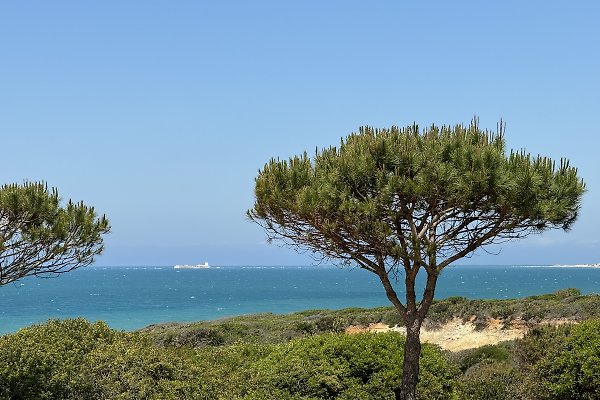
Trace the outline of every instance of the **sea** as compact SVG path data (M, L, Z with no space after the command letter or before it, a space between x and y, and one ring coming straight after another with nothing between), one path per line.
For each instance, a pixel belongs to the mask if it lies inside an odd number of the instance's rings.
M360 269L320 266L224 266L190 270L175 269L171 266L133 266L113 267L91 266L49 278L29 277L0 287L0 334L7 334L29 325L41 323L49 319L83 317L90 321L103 320L113 329L134 331L150 324L210 320L239 315L270 312L280 314L312 309L338 309L350 307L374 307L390 305L378 278L373 274ZM510 265L462 266L448 266L439 277L436 293L438 299L454 296L463 296L470 299L507 299L549 293L566 288L579 288L583 294L600 293L600 268ZM399 276L396 285L398 296L404 296L403 277ZM419 276L419 286L423 284L424 276Z

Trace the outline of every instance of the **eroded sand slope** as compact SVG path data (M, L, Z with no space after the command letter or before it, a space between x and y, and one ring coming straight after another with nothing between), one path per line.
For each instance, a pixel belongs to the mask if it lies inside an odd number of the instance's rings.
M430 329L423 327L421 331L421 341L436 344L442 348L453 352L497 343L512 340L523 337L527 332L529 327L518 321L513 321L509 326L505 326L503 320L493 319L487 320L487 326L482 329L477 329L473 320L465 321L459 318L456 318L435 329ZM397 331L405 334L405 328L396 326L391 327L382 323L378 323L365 326L351 326L346 329L346 333L373 332ZM571 322L566 320L548 320L541 323L548 325L557 325Z

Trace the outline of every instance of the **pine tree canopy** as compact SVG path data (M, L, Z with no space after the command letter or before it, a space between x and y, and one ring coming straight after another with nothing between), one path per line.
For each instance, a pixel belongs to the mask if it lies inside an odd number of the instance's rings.
M93 207L70 201L62 208L57 189L48 190L45 183L37 183L11 184L0 187L0 286L30 275L41 275L65 272L75 268L91 264L96 256L104 249L102 235L108 233L110 229L108 220L103 216L98 218Z
M523 151L506 152L502 122L496 132L481 130L475 120L468 126L432 126L421 131L417 125L401 128L377 129L365 127L343 139L338 147L332 147L317 151L312 159L307 153L285 160L273 159L260 170L256 179L254 207L248 211L249 218L264 227L270 239L281 239L287 244L312 251L326 258L349 263L358 263L360 267L379 273L384 266L388 273L402 267L408 271L422 267L432 272L440 270L457 259L470 255L477 248L552 228L569 229L576 219L585 185L567 160L554 161L545 157L531 155Z

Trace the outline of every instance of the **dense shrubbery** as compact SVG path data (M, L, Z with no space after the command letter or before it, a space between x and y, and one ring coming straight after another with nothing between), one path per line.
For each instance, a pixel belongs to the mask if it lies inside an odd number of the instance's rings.
M245 400L392 399L400 381L402 364L402 336L394 333L349 335L332 332L349 323L365 324L390 318L386 308L371 310L309 311L280 317L266 314L211 323L159 328L158 334L116 332L102 323L89 323L81 319L49 322L23 329L17 333L0 337L0 400L57 399L162 399ZM421 360L421 378L418 390L419 399L504 400L600 400L600 320L589 320L576 325L534 328L522 339L514 342L478 348L444 356L435 346L424 345ZM597 296L579 296L577 292L568 291L521 300L526 304L533 304L545 313L558 314L579 305L579 315L593 314ZM437 303L437 315L449 315L458 309L466 315L470 312L465 298L453 298ZM480 302L475 303L477 309L485 315L507 306L513 311L525 307L507 302Z
M566 399L577 400L589 400L600 399L600 320L592 320L584 322L577 326L563 327L552 334L550 340L538 340L537 343L544 343L545 352L533 365L527 382L530 390L534 397L541 400L545 399L552 400Z
M432 327L448 321L453 318L461 318L466 321L471 319L484 322L489 318L502 319L507 324L514 320L518 319L531 324L535 324L546 319L566 319L577 321L600 317L600 295L594 295L582 296L578 289L569 288L560 290L555 293L528 297L521 299L497 300L471 300L461 297L453 297L443 300L434 302L429 311L426 325Z
M82 320L71 320L67 321L51 321L43 325L23 329L16 334L0 338L0 389L4 398L19 399L35 399L67 398L71 397L71 389L69 384L77 373L84 358L94 347L100 344L113 341L115 333L102 323L98 323L91 325Z
M15 334L1 337L0 345L0 398L9 399L236 399L392 399L401 379L403 337L397 333L348 335L342 334L326 334L275 345L241 343L229 346L201 348L197 350L159 347L142 335L112 331L102 323L92 324L79 320L54 321L24 329ZM421 360L422 385L418 386L421 400L448 399L453 392L453 382L458 372L434 346L425 345Z
M464 372L459 381L460 398L467 400L484 399L507 400L517 399L528 400L600 400L600 320L589 320L576 325L565 325L557 327L538 327L533 329L523 338L510 345L488 346L479 349L467 351L453 357Z
M520 398L522 376L514 366L507 362L499 362L483 361L469 368L459 380L460 400L515 400Z
M460 355L453 360L458 366L463 373L470 368L477 364L485 362L500 362L509 360L511 355L509 349L500 345L487 345L478 348L466 350L460 353Z
M54 321L24 329L15 334L0 338L0 398L13 400L22 399L141 399L160 398L167 399L194 398L193 394L199 392L198 373L193 364L175 354L174 350L157 348L152 342L138 334L117 332L110 329L102 322L91 324L81 319Z
M347 327L353 325L364 325L381 322L391 325L400 324L400 315L390 307L381 307L372 309L351 308L340 310L312 310L283 315L276 315L268 313L241 316L215 321L205 321L186 324L172 324L152 325L144 329L159 345L172 346L187 346L196 347L229 345L242 341L246 343L281 343L293 339L322 333L341 332Z
M240 343L232 345L219 347L212 347L202 348L190 353L196 367L201 371L203 399L210 400L241 399L256 387L255 379L254 364L269 354L274 349L274 345Z
M351 335L327 334L289 342L278 346L266 357L255 364L255 377L258 389L250 393L252 397L278 392L278 396L269 398L291 398L295 395L301 398L334 399L394 399L394 392L398 390L401 382L404 338L397 333L365 334ZM419 399L450 399L453 392L453 380L458 374L458 370L450 365L435 346L424 345L421 358L421 383L418 388Z

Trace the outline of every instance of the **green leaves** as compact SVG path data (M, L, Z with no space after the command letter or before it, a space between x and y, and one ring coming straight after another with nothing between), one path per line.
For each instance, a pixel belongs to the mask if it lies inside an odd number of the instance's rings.
M0 398L5 399L149 399L196 399L205 398L200 387L201 374L190 361L175 351L158 348L145 337L137 333L127 333L111 330L102 322L90 323L82 319L69 320L52 320L42 324L23 329L14 334L0 337Z
M156 345L144 334L113 331L102 322L90 323L82 319L57 321L53 320L0 337L0 399L146 399L150 400L183 399L349 399L394 399L394 391L401 383L403 337L397 333L327 334L271 345L258 345L238 341L230 346L173 349ZM432 345L425 345L421 361L424 378L419 388L420 400L449 399L456 385L452 382L460 372L446 360L439 349Z
M21 184L11 184L0 187L0 286L25 276L49 273L57 273L90 264L95 256L102 252L102 236L110 231L109 221L103 216L98 218L93 207L88 207L81 202L77 203L70 201L62 208L57 189L48 190L47 185L43 183L27 183Z
M368 333L351 335L345 334L326 334L292 341L279 345L267 356L253 365L256 390L249 393L249 398L263 398L260 394L277 393L279 398L325 399L393 399L401 381L404 338L395 332L374 334ZM424 345L420 363L424 378L418 388L420 399L450 399L453 392L453 380L459 372L445 360L439 350L433 345Z
M270 237L284 239L288 244L306 248L332 258L356 260L359 254L374 262L377 257L395 264L408 254L413 262L434 263L434 254L447 259L455 255L462 257L479 247L495 241L522 237L527 234L549 228L568 229L576 219L585 187L576 170L563 159L558 167L548 158L531 156L523 151L506 154L502 129L497 132L483 131L475 122L468 126L434 126L421 130L415 125L385 129L365 127L343 139L340 145L317 151L313 160L305 154L285 160L270 160L256 177L255 205L248 213L251 219L265 227Z
M555 327L534 328L525 338L518 342L517 348L528 373L526 381L524 385L531 398L553 400L563 399L582 400L600 399L600 320L586 320L578 325L571 325Z

